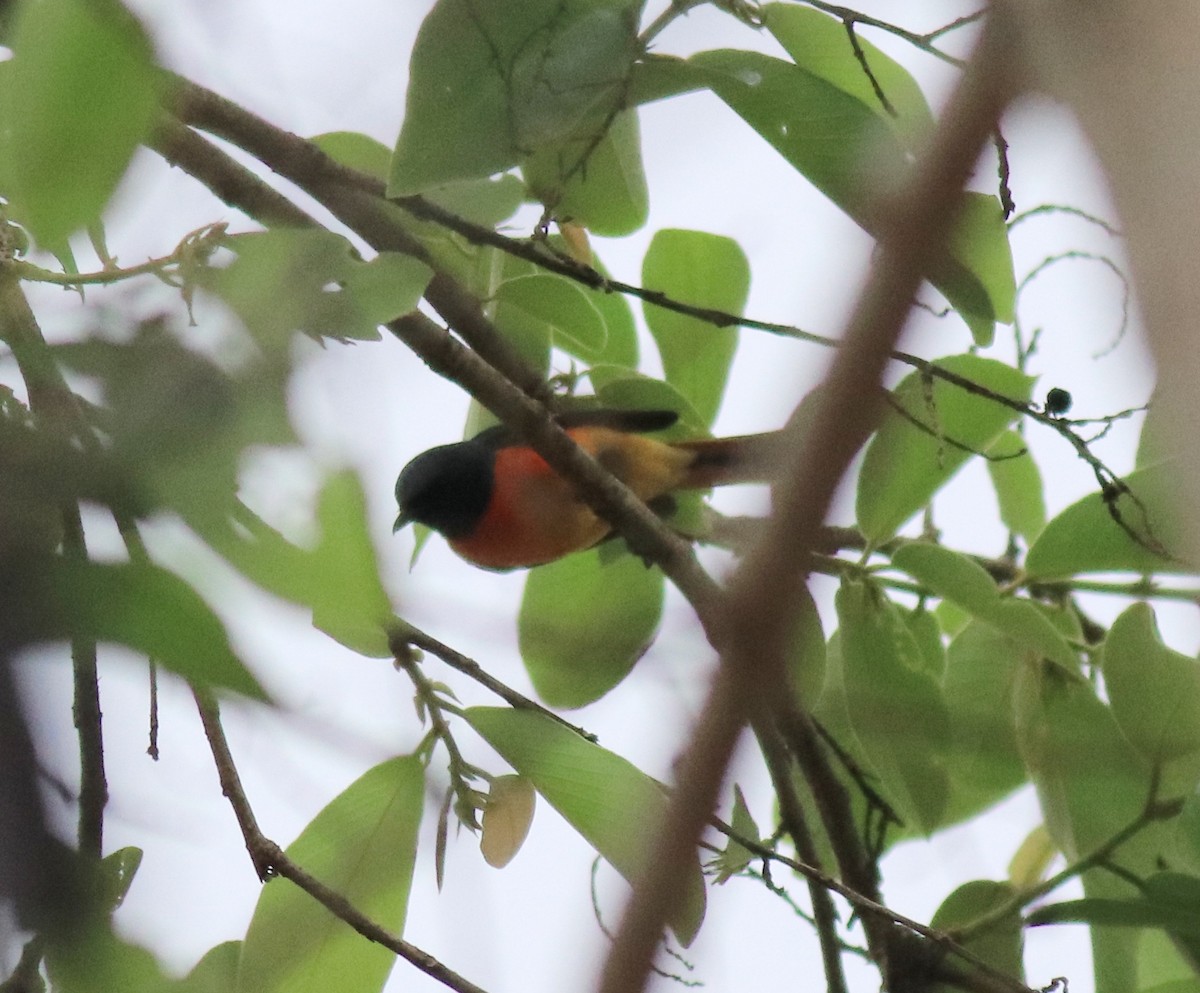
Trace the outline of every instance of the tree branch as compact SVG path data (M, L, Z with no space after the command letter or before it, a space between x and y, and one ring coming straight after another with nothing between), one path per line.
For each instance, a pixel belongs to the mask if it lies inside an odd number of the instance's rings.
M774 701L792 701L785 661L790 644L789 617L808 574L808 561L834 490L851 459L877 421L880 377L927 266L945 242L964 184L1012 92L1009 42L992 20L913 179L885 214L877 260L822 391L816 416L807 433L793 426L794 451L775 494L775 512L729 584L721 642L722 662L690 746L680 766L679 781L643 877L638 883L601 977L601 993L629 993L643 988L653 949L686 869L687 859L713 807L740 729L751 715L771 713ZM852 886L865 881L875 891L854 826L823 808L821 813L843 869L853 869ZM889 988L903 961L892 962L893 931L867 917L868 940ZM831 775L818 748L800 762L807 777Z
M286 855L282 849L261 832L241 782L221 724L218 707L213 697L193 687L193 693L214 760L224 795L229 799L256 872L264 882L277 875L290 880L364 937L389 949L432 978L458 993L487 993L483 989L453 971L432 956L380 926L356 908L342 895L313 877Z

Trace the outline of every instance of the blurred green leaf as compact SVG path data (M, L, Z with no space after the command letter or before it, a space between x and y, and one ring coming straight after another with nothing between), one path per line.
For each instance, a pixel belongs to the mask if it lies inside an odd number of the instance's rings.
M950 722L950 744L945 757L950 783L950 795L944 822L958 823L999 801L1029 779L1016 739L1012 701L1015 678L1026 652L996 627L972 620L954 637L947 650L943 691Z
M540 698L553 707L579 708L603 696L624 678L651 643L661 618L664 595L664 576L627 553L605 560L599 550L590 550L529 571L518 619L519 646L528 674Z
M1105 640L1102 663L1105 685L1113 713L1125 736L1155 766L1200 750L1200 662L1165 647L1159 635L1153 609L1146 603L1135 603L1125 610L1112 625ZM1193 777L1185 792L1195 785Z
M621 757L587 741L548 717L532 712L505 708L471 707L464 713L471 726L518 772L532 782L540 794L627 880L634 884L645 870L649 843L655 837L668 802L664 788ZM688 946L697 934L704 915L705 888L698 860L689 878L687 891L671 916L671 928L682 945Z
M602 353L607 344L607 327L589 292L570 280L552 274L534 274L506 279L495 294L495 321L509 339L515 341L529 335L544 346L553 340L571 354Z
M51 562L27 579L26 591L31 601L45 606L40 623L27 633L28 637L40 639L77 638L125 645L145 654L198 687L230 690L257 699L266 700L265 693L231 648L225 629L213 611L183 580L157 566L143 562L117 564L61 559Z
M806 711L811 711L820 697L825 683L827 672L826 644L819 613L810 591L806 587L794 609L794 642L789 662L793 681L799 696L799 702Z
M1141 815L1149 790L1149 769L1123 735L1110 709L1097 697L1095 689L1080 677L1069 677L1061 667L1026 661L1018 668L1013 696L1017 743L1037 790L1045 824L1055 845L1071 861L1089 853ZM1134 851L1127 846L1123 854Z
M593 134L574 141L566 147L552 146L537 152L524 161L522 172L531 193L550 208L557 219L576 223L601 236L620 237L630 234L645 225L649 208L649 194L642 160L640 131L636 108L616 113L598 142Z
M127 846L112 852L100 860L100 877L103 894L101 901L106 910L114 910L123 903L143 858L143 850L137 847Z
M312 137L311 142L340 164L357 170L382 180L386 180L391 153L387 147L377 140L363 133L347 131L321 133Z
M242 948L242 941L230 940L210 948L180 983L178 993L228 993L236 987L237 970Z
M728 837L725 848L709 864L710 870L715 869L714 883L723 884L731 877L743 871L757 856L733 837ZM734 784L734 802L729 825L738 836L757 842L761 840L759 830L747 806L740 786Z
M955 603L973 616L991 625L1020 644L1072 670L1078 669L1078 659L1075 652L1047 617L1029 600L1002 595L992 579L982 567L965 555L948 548L927 542L909 542L900 547L892 556L893 565L907 573L932 592Z
M4 135L0 145L0 182L14 214L44 247L62 244L67 236L97 219L125 171L133 153L148 131L158 107L153 51L144 30L122 5L111 0L41 0L20 5L12 36L12 72L6 73L0 97Z
M1179 873L1163 872L1145 879L1143 897L1124 900L1102 899L1086 899L1066 901L1037 908L1029 916L1029 923L1036 925L1055 923L1081 923L1123 927L1152 927L1195 938L1200 938L1200 879Z
M930 922L930 926L944 932L966 926L1010 904L1018 894L1008 883L985 880L974 880L961 885L942 902ZM963 947L1002 974L1024 983L1022 919L1019 911L1015 906L1011 912L985 931L962 943ZM959 987L939 983L932 986L933 993L947 993Z
M642 281L645 287L684 304L738 314L745 307L750 283L749 264L740 246L731 239L698 231L665 229L657 231L643 260ZM700 414L706 427L712 424L720 405L739 334L737 327L716 327L712 323L645 303L644 316L661 354L666 381L677 388Z
M1007 430L988 450L987 468L998 499L1001 520L1010 531L1021 536L1031 544L1046 525L1046 511L1042 478L1023 437L1015 431Z
M895 131L900 139L914 151L933 130L934 119L922 91L908 70L863 37L857 37L859 49L882 93L882 99L863 68L841 19L813 9L782 3L768 3L762 9L763 24L784 48L797 66L853 97Z
M973 454L987 450L1019 414L1015 409L938 378L928 378L916 371L905 378L893 392L892 403L905 413L890 410L867 448L858 483L856 509L859 526L873 545L889 538L916 513L923 509ZM1034 380L1010 366L974 355L958 355L937 360L934 365L968 380L983 389L1021 403L1027 403Z
M223 244L237 256L226 268L201 270L202 284L225 299L268 352L285 351L294 331L342 339L379 340L378 325L414 310L432 274L428 266L407 256L385 252L368 262L361 260L345 237L320 229L281 229L230 236Z
M382 658L392 656L388 647L387 626L393 614L389 598L381 582L376 556L367 525L365 496L357 476L350 472L343 472L331 478L325 485L320 496L318 514L321 536L309 567L313 624L345 645L365 655Z
M1178 502L1178 469L1169 462L1137 470L1122 479L1128 490L1107 500L1102 492L1092 493L1067 508L1050 521L1030 549L1025 564L1026 572L1039 579L1054 579L1083 573L1124 571L1140 573L1195 573L1196 566L1177 557L1185 546L1184 525Z
M701 416L682 393L668 383L644 375L633 369L604 364L592 366L587 372L602 406L638 410L673 410L679 414L679 419L675 425L655 435L665 439L680 439L704 437L709 433Z
M582 0L505 0L478 7L467 0L440 0L423 21L411 58L405 117L392 162L388 193L393 196L419 193L452 180L484 177L508 170L530 154L555 147L576 152L576 159L564 164L566 172L574 172L579 149L572 143L597 141L622 100L625 78L636 54L637 3L594 3Z
M836 596L847 712L857 738L886 791L906 822L927 834L939 825L945 810L950 787L944 759L950 744L950 719L938 682L927 673L920 649L896 607L874 585L844 579Z
M287 856L350 902L354 907L396 935L403 932L414 865L425 790L424 767L416 757L397 757L374 766L329 803L287 849ZM263 888L243 943L237 978L236 993L364 993L381 990L396 959L395 953L364 938L287 879L275 879Z

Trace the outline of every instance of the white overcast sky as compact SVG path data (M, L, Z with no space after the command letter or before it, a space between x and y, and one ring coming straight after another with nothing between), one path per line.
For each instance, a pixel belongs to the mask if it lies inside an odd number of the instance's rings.
M317 348L304 341L292 412L309 452L264 457L247 474L247 498L283 524L305 521L320 470L350 465L363 474L378 551L400 612L521 690L528 686L515 649L515 618L523 577L473 571L435 538L410 574L410 535L390 535L394 474L413 454L458 436L467 401L389 337L377 344ZM162 556L192 577L221 610L244 656L282 705L281 712L234 704L226 707L231 743L263 830L285 845L327 801L375 761L409 750L419 738L408 681L384 663L355 657L310 628L302 611L257 594L189 539L160 525L150 530ZM753 275L748 314L837 335L869 263L872 242L713 97L701 94L644 108L642 122L651 199L650 224L635 236L595 246L616 277L638 283L642 255L656 229L689 226L736 237L750 257ZM151 947L172 970L183 972L211 945L244 934L259 887L221 793L187 692L166 679L160 763L145 758L146 690L141 665L126 653L106 650L101 671L111 789L106 846L139 845L146 859L119 919L125 934ZM358 129L392 145L402 118L408 54L429 0L313 2L265 0L136 0L166 64L299 134ZM543 803L525 851L502 873L486 867L467 833L451 845L445 890L434 889L431 823L425 826L405 936L492 993L587 989L608 943L593 922L588 892L591 852ZM1145 401L1150 366L1135 331L1108 358L1093 359L1116 334L1122 293L1116 280L1094 263L1059 265L1021 301L1025 325L1046 329L1035 371L1074 394L1078 416L1099 415ZM679 598L671 597L659 640L625 685L572 717L652 774L668 778L715 661ZM736 880L710 894L708 921L689 957L709 990L815 988L819 961L810 930L760 887ZM1009 858L1038 817L1028 790L983 824L903 847L885 862L885 894L894 908L923 920L959 881L1003 874ZM1006 121L1018 208L1056 201L1112 216L1102 183L1070 118L1051 105L1029 101ZM148 152L139 157L110 218L109 245L127 265L170 251L184 233L212 220L250 225ZM717 432L739 433L776 428L820 376L829 355L812 347L745 331ZM76 781L68 669L60 654L46 652L30 668L40 744L63 779ZM1003 550L1004 534L981 532L995 507L980 468L957 500L939 501L936 520L949 541L988 554ZM1080 221L1033 220L1014 236L1019 278L1048 253L1072 249L1119 253L1121 247ZM707 48L774 45L703 8L666 32L659 49L683 54ZM1068 972L1076 989L1089 987L1081 934L1056 930L1031 941L1031 985ZM1049 478L1052 514L1091 489L1090 475L1059 442L1034 433L1032 444ZM965 350L970 340L959 320L917 320L907 346L930 356ZM953 71L873 31L866 35L911 66L936 106L944 99ZM862 9L925 30L966 12L958 3L869 4ZM48 335L59 339L81 324L73 296L42 289L32 295ZM747 752L736 770L761 827L769 831L772 806L765 778ZM1195 614L1178 609L1163 624L1175 647L1195 650ZM1133 429L1122 425L1103 454L1120 471L1132 464ZM484 693L429 659L428 673L451 683L466 702L493 703ZM388 989L422 991L441 987L400 962ZM616 921L623 887L606 868L601 888L610 924ZM765 496L749 490L719 495L723 508L762 510ZM123 290L104 298L148 308L156 297ZM197 336L220 319L219 309L200 301ZM92 543L116 547L112 527L94 520ZM476 747L474 757L498 773L501 761ZM854 988L873 989L877 980L859 968ZM729 569L721 555L705 555L717 573ZM1012 358L1003 343L991 355ZM1099 603L1100 617L1119 605Z

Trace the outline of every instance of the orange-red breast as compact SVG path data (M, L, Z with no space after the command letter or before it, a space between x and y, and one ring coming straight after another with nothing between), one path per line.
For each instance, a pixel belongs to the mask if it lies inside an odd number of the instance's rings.
M500 424L468 440L431 449L415 457L399 474L395 490L400 512L393 531L415 520L441 533L459 556L481 567L498 570L540 565L595 545L611 534L611 525L593 512L572 486L510 430ZM598 409L565 413L556 419L572 439L648 504L676 490L769 479L776 433L729 438L664 442L644 435L674 425L678 414L665 410Z

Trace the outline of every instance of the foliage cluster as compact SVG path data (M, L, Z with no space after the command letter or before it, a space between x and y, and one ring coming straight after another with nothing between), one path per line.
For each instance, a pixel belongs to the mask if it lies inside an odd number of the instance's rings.
M345 471L325 479L313 512L315 540L295 542L239 500L239 473L248 450L298 445L286 408L296 334L373 348L384 327L476 397L468 431L496 416L527 430L539 408L591 396L605 406L677 410L679 435L705 435L718 414L743 328L833 345L801 330L745 317L751 262L732 239L695 229L656 232L636 287L610 280L587 235L624 236L646 224L649 193L641 161L638 107L700 89L711 91L820 192L872 235L937 123L908 69L859 35L862 24L890 28L821 3L715 1L726 14L771 36L784 55L728 48L679 58L657 53L690 3L673 2L649 18L640 0L437 0L413 50L406 112L395 150L348 131L298 139L158 67L150 38L116 0L25 0L7 30L13 58L0 66L0 188L6 200L0 283L0 337L20 378L0 391L1 720L15 731L7 818L37 847L10 846L4 864L34 853L12 895L31 940L6 989L114 990L381 990L398 955L456 991L478 988L400 937L418 854L442 868L450 822L480 829L488 861L503 865L522 843L537 793L631 883L640 878L672 791L544 708L580 708L620 688L660 624L668 573L614 542L529 572L518 622L522 654L538 705L395 615L371 542L361 482ZM1028 926L1091 923L1100 991L1200 991L1200 666L1159 639L1152 601L1193 595L1159 580L1195 572L1181 557L1170 470L1151 422L1133 472L1117 474L1094 454L1093 441L1125 411L1093 423L1034 400L1033 344L1018 337L1015 362L994 339L1017 310L1005 180L999 192L966 192L927 277L970 333L936 361L893 353L913 369L892 392L857 472L854 530L833 532L810 568L839 577L834 624L823 626L810 597L778 604L797 634L781 708L821 727L826 765L852 806L853 838L828 815L828 787L756 725L779 794L778 829L761 833L740 797L709 839L721 849L709 866L694 852L668 921L684 947L699 933L712 883L776 863L808 878L831 991L845 988L836 959L855 928L824 913L833 890L860 919L892 921L919 941L905 989L1025 989L1021 937ZM392 660L412 679L427 735L418 751L366 770L282 852L257 832L213 703L225 693L270 703L204 598L155 559L139 525L165 516L188 528L257 587L310 610L314 626L361 655ZM149 955L115 937L109 919L136 874L137 852L103 852L104 771L96 644L122 643L193 686L219 771L260 875L287 877L265 887L245 939L215 947L185 980L167 979ZM948 895L928 928L895 915L845 873L846 851L865 852L871 878L891 845L974 818L1032 782L1045 823L1021 848L1007 880L977 880ZM170 318L68 344L47 342L22 292L27 280L78 287L157 277L179 287L181 311L201 292L222 301L241 328L226 354L204 356ZM35 796L36 765L6 671L21 649L47 640L70 645L82 756L76 852L49 841ZM265 228L233 236L218 224L184 236L170 256L122 269L104 246L102 216L137 146L152 148ZM993 559L942 545L933 529L906 538L969 462L985 461L1011 547ZM1042 478L1025 436L1051 431L1093 470L1098 489L1048 520ZM326 228L231 159L204 134L230 142L322 203L343 226ZM101 506L119 525L128 556L118 563L89 559L79 505ZM497 692L507 706L460 706L419 649ZM698 542L733 543L731 524L683 500L670 525ZM417 852L429 773L450 773L435 853ZM1105 630L1078 603L1085 591L1128 597L1130 606ZM524 202L545 207L534 238L500 234ZM464 761L455 738L476 734L499 756L489 769ZM950 30L974 30L971 16L925 36L891 28L932 57ZM104 267L81 274L71 243L85 229ZM1085 899L1047 904L1050 892L1081 877ZM803 402L792 425L801 437L812 401ZM454 336L415 308L424 299ZM64 873L81 896L60 903ZM868 957L885 958L868 929Z

